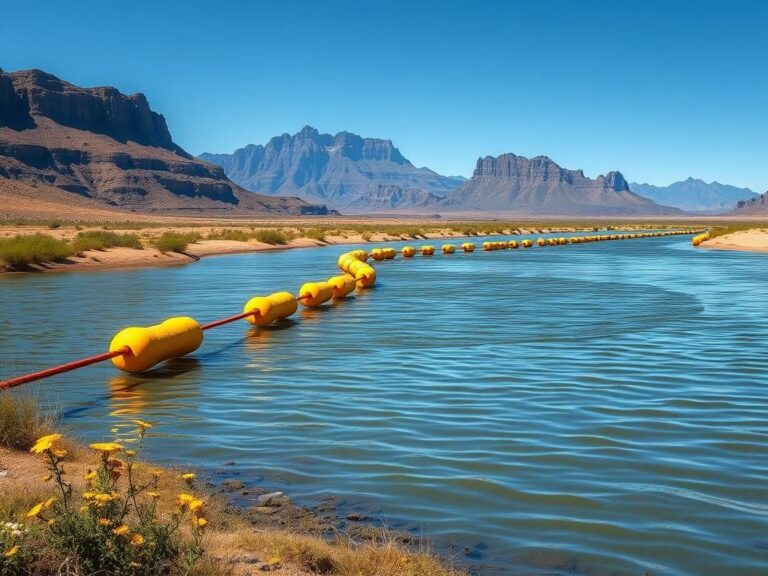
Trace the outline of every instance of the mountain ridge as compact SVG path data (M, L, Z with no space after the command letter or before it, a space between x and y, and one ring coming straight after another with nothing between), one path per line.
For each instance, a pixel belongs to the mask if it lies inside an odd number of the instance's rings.
M727 212L736 208L737 201L758 198L758 194L748 188L740 188L715 181L708 183L700 179L689 177L684 180L678 181L666 186L658 186L645 183L630 183L630 189L635 193L650 199L658 203L662 203L688 211L714 214Z
M244 212L310 214L328 212L325 207L310 205L296 198L277 198L249 193L230 181L220 167L196 159L174 143L164 117L151 109L144 94L127 95L112 87L80 88L40 69L12 72L0 71L0 183L4 180L15 180L15 189L25 185L31 198L44 195L51 186L89 200L95 205L143 212L212 211L223 214Z
M631 192L624 176L619 171L612 171L593 179L586 177L582 170L565 169L545 155L529 158L511 153L506 153L498 156L479 157L472 177L448 196L451 209L509 211L531 214L586 215L651 215L682 214L680 210L656 204Z
M367 138L345 131L333 135L321 132L310 126L306 126L293 135L286 133L271 138L265 145L249 144L229 154L202 153L198 158L220 165L228 176L248 190L266 194L292 194L310 201L322 202L343 210L362 211L388 210L402 208L439 206L445 194L462 183L461 179L443 176L425 167L419 168L412 164L389 139Z

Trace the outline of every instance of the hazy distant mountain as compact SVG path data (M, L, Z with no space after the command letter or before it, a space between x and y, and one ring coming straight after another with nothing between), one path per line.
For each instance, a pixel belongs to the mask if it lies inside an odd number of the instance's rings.
M749 199L739 201L733 211L729 213L733 215L754 216L768 216L768 191Z
M10 194L17 196L22 193L31 200L62 205L62 209L70 209L70 203L65 200L69 194L77 205L100 208L115 207L138 211L216 211L217 215L233 212L290 213L295 214L328 212L324 206L312 206L296 198L276 198L250 193L231 182L220 167L195 159L174 143L163 116L151 110L144 94L126 95L111 87L81 88L40 70L32 70L7 73L0 71L0 202Z
M657 203L676 207L687 211L720 213L729 211L734 209L738 201L756 198L759 195L748 188L740 188L716 182L707 183L699 179L689 178L684 181L676 182L665 187L644 184L630 183L630 189L637 194L652 200Z
M374 211L407 208L426 208L439 207L447 193L462 184L463 179L443 176L427 168L418 168L411 164L389 140L366 138L347 132L341 132L335 135L322 134L312 127L307 126L295 135L286 134L270 139L266 145L249 145L230 154L200 154L201 159L220 165L231 179L248 190L264 194L297 196L311 202L320 202L343 211Z
M510 153L494 157L479 158L472 178L449 195L452 209L460 210L497 211L513 211L527 214L558 215L655 215L681 213L675 208L661 206L631 192L623 176L618 172L610 172L606 175L591 179L585 176L581 170L569 170L561 167L546 156L540 156L530 159Z

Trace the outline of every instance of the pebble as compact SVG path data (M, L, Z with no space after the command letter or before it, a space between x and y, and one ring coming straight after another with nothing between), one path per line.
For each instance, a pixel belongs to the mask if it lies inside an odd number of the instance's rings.
M351 513L346 516L346 519L350 521L361 522L367 520L368 518L366 515L358 513Z
M272 492L270 493L264 494L258 497L257 502L257 506L279 506L290 501L286 495L282 492Z

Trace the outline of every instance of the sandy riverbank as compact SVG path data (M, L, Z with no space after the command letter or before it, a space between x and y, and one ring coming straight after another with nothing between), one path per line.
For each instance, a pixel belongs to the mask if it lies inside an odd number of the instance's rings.
M715 237L701 244L701 247L716 250L728 250L758 252L768 252L768 229L753 229L733 233Z
M125 231L140 235L144 247L140 249L117 247L101 250L89 250L60 262L52 262L30 266L24 270L0 269L0 273L52 272L167 266L187 264L208 256L314 247L342 244L359 244L408 241L417 246L429 241L467 237L466 231L443 228L414 232L362 232L340 230L323 234L323 240L301 236L301 228L288 228L288 239L285 244L270 244L251 239L244 241L235 240L203 239L190 243L183 252L162 252L152 246L152 242L165 232L195 233L205 238L227 229L213 225L188 227L155 226L135 231L131 229ZM9 238L23 234L45 234L64 241L72 241L80 231L98 230L94 228L75 227L51 229L45 226L26 226L22 228L0 225L0 238ZM479 237L497 234L515 235L550 232L574 232L578 227L563 227L551 228L531 227L527 228L502 228L486 231L473 231L471 236Z

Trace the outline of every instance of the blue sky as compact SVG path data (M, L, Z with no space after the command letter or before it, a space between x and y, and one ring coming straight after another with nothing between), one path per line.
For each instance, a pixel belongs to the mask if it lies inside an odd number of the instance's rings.
M567 168L583 168L589 177L618 168L631 180L661 184L691 176L749 187L761 192L768 188L768 2L759 0L573 1L336 1L135 1L129 2L32 0L4 3L0 17L0 67L11 70L39 67L81 86L113 85L126 92L145 92L153 108L165 115L176 142L192 153L225 152L309 125L329 133L346 130L366 136L390 138L411 161L446 174L471 175L477 157L512 152L528 156L545 154Z

